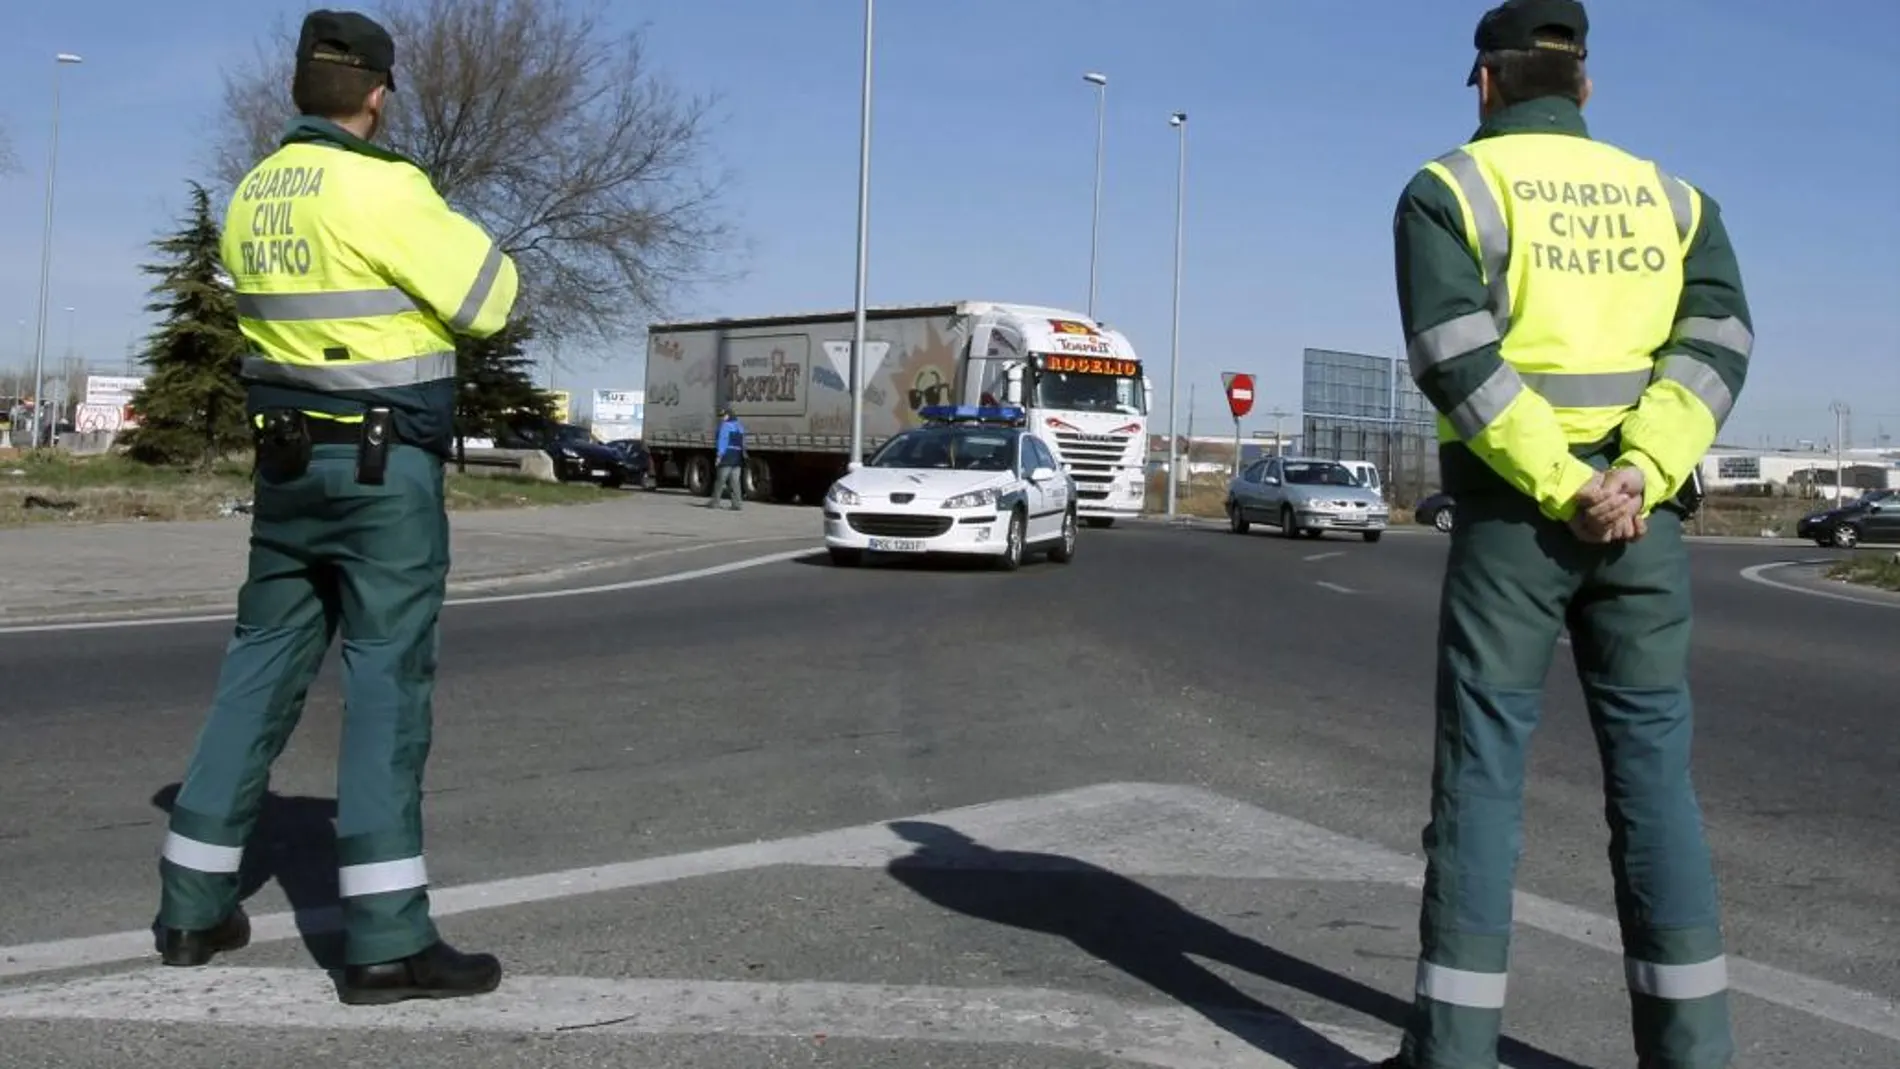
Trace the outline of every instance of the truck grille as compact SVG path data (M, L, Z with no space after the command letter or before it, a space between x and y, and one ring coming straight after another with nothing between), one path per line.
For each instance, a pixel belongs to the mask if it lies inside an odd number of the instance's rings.
M1116 479L1128 462L1129 444L1135 439L1129 435L1091 435L1074 432L1057 431L1055 436L1058 456L1076 482L1077 496L1084 501L1095 501L1107 498Z
M863 534L876 537L927 538L941 535L950 529L953 519L948 516L939 516L907 514L853 513L848 516L848 521L853 530Z

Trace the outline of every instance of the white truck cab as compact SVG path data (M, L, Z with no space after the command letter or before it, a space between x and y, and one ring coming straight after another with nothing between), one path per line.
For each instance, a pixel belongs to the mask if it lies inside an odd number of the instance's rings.
M1029 428L1047 445L1076 483L1079 518L1093 526L1108 526L1117 519L1140 516L1145 503L1148 414L1154 390L1127 336L1078 313L1053 308L973 302L960 309L969 317L971 378L979 384L977 402L1019 405L1027 412Z

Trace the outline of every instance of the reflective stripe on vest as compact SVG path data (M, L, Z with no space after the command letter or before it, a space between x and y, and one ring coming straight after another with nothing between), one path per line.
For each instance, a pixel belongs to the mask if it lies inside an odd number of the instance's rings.
M1555 408L1573 441L1591 441L1610 431L1658 378L1681 382L1722 418L1733 401L1713 371L1696 359L1665 348L1671 339L1703 338L1746 353L1747 331L1738 322L1684 319L1663 335L1659 297L1642 290L1622 321L1568 320L1551 306L1575 295L1608 309L1634 281L1640 275L1645 286L1676 280L1667 302L1672 310L1679 291L1680 265L1699 225L1700 200L1690 187L1653 165L1587 139L1507 138L1483 140L1445 154L1429 164L1462 205L1467 240L1487 287L1486 308L1431 327L1408 340L1407 360L1415 378L1444 362L1498 343L1505 363L1441 421L1440 438L1472 438L1494 423L1526 388ZM1676 237L1674 255L1643 239L1653 206L1667 208ZM1581 350L1604 370L1563 370L1549 366L1551 357ZM1554 237L1528 243L1529 257L1514 236L1511 212L1517 226L1544 226ZM1583 244L1599 230L1627 241L1621 249ZM1525 308L1525 294L1514 294L1514 284L1542 286ZM1604 345L1592 353L1589 330L1604 331ZM1552 153L1575 154L1551 167ZM1525 347L1543 351L1543 360L1523 353ZM1591 281L1574 282L1580 266Z

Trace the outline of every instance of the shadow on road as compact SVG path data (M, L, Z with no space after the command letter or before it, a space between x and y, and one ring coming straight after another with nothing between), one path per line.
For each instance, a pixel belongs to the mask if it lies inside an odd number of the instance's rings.
M273 879L282 890L295 913L299 933L309 953L321 968L333 970L343 967L344 943L340 923L337 841L334 826L338 805L333 798L287 797L267 791L259 820L245 851L239 874L239 901L246 901ZM151 803L169 815L175 803L181 784L173 782L156 793Z
M1219 962L1401 1028L1410 1011L1410 1003L1283 953L1205 919L1151 888L1104 868L1062 855L994 850L949 827L927 822L901 821L887 825L917 849L887 865L890 876L930 902L973 918L1065 938L1082 950L1190 1008L1244 1042L1299 1069L1331 1069L1365 1064L1361 1059L1286 1014L1252 998L1193 959ZM1582 1065L1508 1039L1499 1045L1502 1061L1519 1069L1587 1069Z

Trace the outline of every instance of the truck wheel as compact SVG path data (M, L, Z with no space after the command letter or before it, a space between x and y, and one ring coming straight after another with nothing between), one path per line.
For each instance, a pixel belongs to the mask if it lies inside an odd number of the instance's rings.
M689 494L696 497L709 497L711 493L713 475L711 459L703 454L697 454L688 458L684 467L684 485Z
M745 478L745 494L747 501L770 502L774 500L774 484L770 463L755 457L748 457L746 461Z

